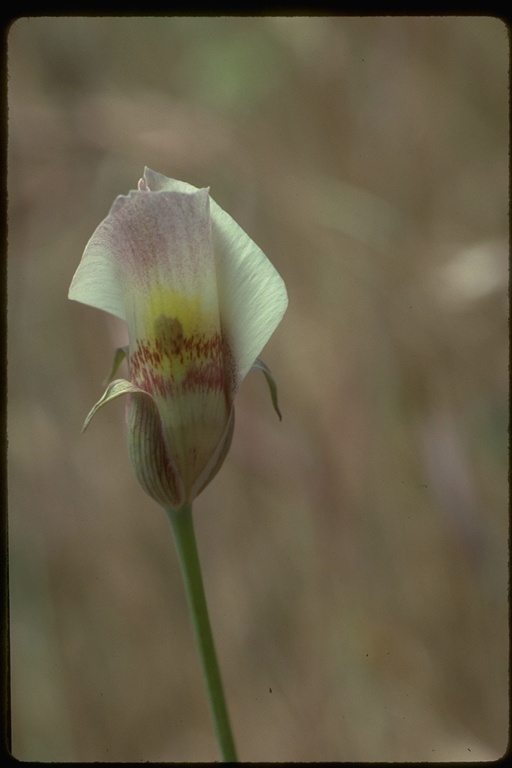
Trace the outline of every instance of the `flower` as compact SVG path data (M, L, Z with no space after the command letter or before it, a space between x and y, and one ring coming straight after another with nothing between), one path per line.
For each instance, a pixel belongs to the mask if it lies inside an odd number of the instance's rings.
M108 215L90 238L69 289L69 298L113 314L127 322L129 346L116 357L114 369L126 354L130 379L114 379L86 418L84 429L100 407L120 395L129 394L127 413L129 453L136 474L145 491L163 506L175 509L193 500L216 475L230 447L234 423L234 399L246 374L254 367L265 373L277 411L276 389L270 371L257 357L286 311L288 299L284 282L265 255L237 224L210 198L208 189L199 189L146 168L137 190L116 199Z

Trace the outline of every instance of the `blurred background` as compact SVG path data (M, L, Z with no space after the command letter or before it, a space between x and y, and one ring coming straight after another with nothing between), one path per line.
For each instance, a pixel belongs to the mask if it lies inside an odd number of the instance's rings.
M145 167L211 190L211 195L265 251L288 285L290 309L262 355L278 380L283 423L274 415L263 376L249 375L237 400L234 444L221 472L195 503L196 528L210 611L241 761L366 761L489 760L502 755L508 741L508 298L508 46L506 26L497 19L480 17L268 18L19 18L8 34L9 351L9 505L12 749L23 761L212 761L218 758L172 538L164 513L137 485L128 460L122 401L104 408L82 436L83 418L100 395L115 347L127 342L121 322L67 299L67 290L86 243L117 195L134 188Z

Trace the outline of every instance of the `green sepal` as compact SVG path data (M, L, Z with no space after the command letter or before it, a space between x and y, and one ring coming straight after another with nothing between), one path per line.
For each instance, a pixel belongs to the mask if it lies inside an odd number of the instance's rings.
M110 383L101 398L93 407L86 418L82 429L82 433L86 430L92 418L101 407L112 400L122 395L132 393L142 393L151 396L125 379L119 379Z
M273 406L280 420L282 420L282 415L279 408L277 393L277 385L272 373L266 364L258 357L250 369L252 370L258 370L263 373L267 382L269 388Z
M102 383L105 387L113 380L116 373L119 367L124 360L128 357L129 347L125 346L116 349L114 356L113 362L109 373Z

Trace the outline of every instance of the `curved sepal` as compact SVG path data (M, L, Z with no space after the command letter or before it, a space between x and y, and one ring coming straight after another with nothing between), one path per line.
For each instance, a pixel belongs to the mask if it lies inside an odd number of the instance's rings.
M102 406L114 399L122 395L127 394L140 393L150 397L150 395L126 380L122 379L118 379L110 383L100 400L95 404L87 416L82 429L82 433L86 430L93 417Z
M282 415L279 408L278 402L276 382L272 373L268 366L258 357L251 368L251 372L257 370L262 372L264 375L268 385L272 401L273 406L280 420L282 420Z
M116 349L114 356L113 362L109 373L102 382L104 387L111 383L119 367L124 360L128 358L129 352L129 347L125 346Z

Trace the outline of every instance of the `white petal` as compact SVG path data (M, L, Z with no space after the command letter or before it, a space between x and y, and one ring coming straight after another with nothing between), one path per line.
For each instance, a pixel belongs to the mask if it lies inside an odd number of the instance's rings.
M203 269L195 271L195 279L201 283L201 295L206 298L205 282L218 294L218 308L222 330L231 354L231 397L235 394L241 383L282 318L289 301L284 282L266 256L236 222L210 198L210 212L217 284L211 275L206 276ZM139 189L148 191L131 192L129 196L118 197L108 218L98 228L89 242L70 288L69 297L111 313L133 324L132 313L126 311L127 284L120 280L117 263L112 257L112 243L108 229L112 215L120 212L128 200L130 207L134 204L134 196L169 192L193 195L198 193L197 188L187 183L172 179L146 168ZM151 206L164 212L164 200ZM211 295L208 302L213 307L215 300ZM186 270L185 274L193 275L194 270Z
M288 305L288 298L284 282L264 253L232 218L210 197L210 210L214 248L217 270L217 285L222 328L230 346L234 367L233 396L280 321ZM146 168L144 174L145 182L151 191L176 191L191 194L197 191L193 185L172 179Z
M175 191L188 194L192 194L197 192L197 188L194 186L185 182L173 179L145 167L143 180L149 190L153 192L166 191Z
M198 315L197 322L204 323L208 314L212 325L219 329L219 318L216 281L216 267L212 248L208 191L191 188L192 194L166 190L160 194L133 190L126 196L119 196L106 219L99 225L87 245L69 291L70 298L114 314L128 323L131 340L141 332L140 326L148 312L157 316L165 309L169 313L183 311L189 315Z
M105 222L104 220L94 232L85 248L81 261L73 277L68 294L69 298L90 306L103 310L126 321L126 314L122 289L119 280L115 263L112 259L108 250L104 247L101 236L104 230ZM112 207L111 212L123 200L125 196L119 196Z
M219 306L223 331L227 336L236 367L236 391L282 318L289 302L284 282L267 257L234 220L210 198L214 250L217 266L217 284L219 295Z

